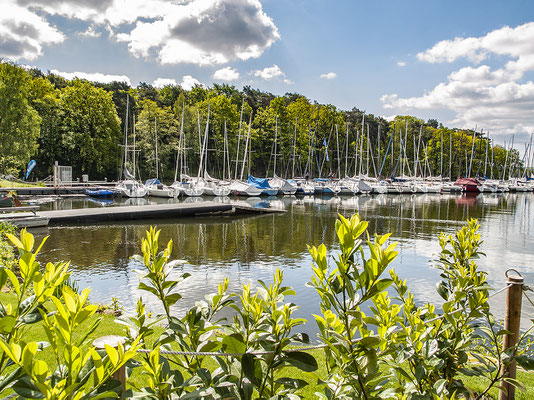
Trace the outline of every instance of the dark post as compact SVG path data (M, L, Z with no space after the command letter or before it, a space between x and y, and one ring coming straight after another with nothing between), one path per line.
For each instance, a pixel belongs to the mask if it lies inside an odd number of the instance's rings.
M504 336L504 349L512 347L517 343L519 337L522 297L522 289L524 281L523 277L518 276L508 276L507 285L510 285L507 291L505 317L505 323L504 328L511 333ZM499 396L499 400L511 400L515 399L515 387L501 379L500 387L501 389ZM516 362L514 361L508 365L508 367L503 366L501 371L505 377L516 379Z
M121 336L115 335L109 335L98 338L93 341L93 346L98 350L105 350L105 346L106 344L117 349L119 343L124 344L125 338ZM113 378L119 380L122 385L122 390L124 393L126 386L126 372L125 365L122 365L112 376Z

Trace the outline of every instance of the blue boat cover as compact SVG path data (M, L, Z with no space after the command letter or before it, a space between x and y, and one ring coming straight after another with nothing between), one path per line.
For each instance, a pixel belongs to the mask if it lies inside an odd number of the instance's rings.
M85 192L86 195L96 197L110 197L114 195L114 192L110 190L101 189L99 190L94 190L86 189Z
M269 184L267 179L263 178L256 178L249 174L248 179L246 183L251 184L257 188L262 189L272 189L272 188Z
M162 183L157 178L154 178L146 180L145 184L146 186L153 185L157 185Z

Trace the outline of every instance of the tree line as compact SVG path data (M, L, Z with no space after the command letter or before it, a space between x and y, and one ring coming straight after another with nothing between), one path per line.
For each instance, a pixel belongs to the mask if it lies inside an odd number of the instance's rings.
M188 91L177 85L169 85L159 89L143 82L134 88L123 82L99 83L76 79L67 80L57 75L2 62L0 66L0 173L22 174L28 161L33 158L37 163L33 178L43 178L51 174L54 163L73 166L73 175L88 174L91 179L121 179L125 134L131 145L135 131L137 175L144 179L157 176L168 183L181 173L197 176L199 170L201 149L205 149L207 173L215 177L238 178L249 173L259 176L301 176L320 177L364 174L383 177L407 175L455 177L469 175L499 178L520 174L524 168L518 150L509 150L494 144L483 132L445 127L433 118L427 121L411 116L397 116L392 122L358 109L342 110L330 104L319 104L296 92L278 96L246 86L241 90L227 84L215 84L211 87L197 85ZM158 161L156 165L156 129L157 134ZM177 159L182 163L177 171Z

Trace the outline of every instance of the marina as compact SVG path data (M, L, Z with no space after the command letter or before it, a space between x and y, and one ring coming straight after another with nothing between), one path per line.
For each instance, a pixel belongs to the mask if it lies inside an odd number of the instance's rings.
M511 267L517 268L527 280L534 280L534 250L531 245L534 240L534 197L527 193L481 194L474 196L451 194L426 194L340 196L293 196L220 199L226 209L233 203L245 207L286 211L281 213L216 216L202 215L179 218L154 218L147 220L87 222L83 224L67 223L33 230L38 237L50 236L39 258L48 261L71 260L73 275L81 287L92 287L91 298L94 302L109 303L115 296L128 314L135 309L136 300L141 294L137 289L138 277L134 270L139 268L129 257L140 252L140 242L150 225L161 229L161 242L174 241L172 258L183 259L189 262L176 271L192 273L192 277L181 285L179 291L184 298L173 308L178 315L209 293L215 290L223 277L229 277L231 291L239 291L242 284L250 283L254 286L257 279L269 281L275 268L284 270L285 284L296 288L297 296L290 300L301 306L298 315L310 319L318 306L315 292L304 286L311 276L311 261L306 245L326 244L329 254L336 252L334 225L338 214L349 216L356 212L369 221L371 233L392 233L391 242L398 242L399 255L393 264L399 275L406 279L418 303L429 301L441 303L433 286L439 279L439 271L432 267L432 260L439 250L438 236L441 232L452 234L469 218L477 218L481 226L484 256L479 262L494 287L501 288L505 269ZM169 201L184 208L191 199L121 199L116 206L103 206L82 198L65 198L42 204L40 213L87 213L91 210L106 210L144 207L165 209ZM502 315L504 305L502 297L491 301L497 315ZM143 293L151 311L158 312L156 300ZM204 203L211 207L213 202L198 197L192 205L198 208ZM314 323L305 326L305 331L316 334ZM144 206L128 206L123 204L139 204L140 200ZM526 304L525 315L533 311Z

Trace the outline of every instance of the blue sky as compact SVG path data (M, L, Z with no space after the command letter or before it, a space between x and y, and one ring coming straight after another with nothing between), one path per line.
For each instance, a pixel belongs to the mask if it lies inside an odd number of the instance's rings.
M125 79L135 86L141 81L158 85L175 82L186 87L196 82L208 85L225 82L240 87L247 85L281 95L287 92L298 92L321 103L331 103L342 109L358 108L377 115L387 116L410 114L426 119L436 118L448 126L485 129L500 143L516 134L516 144L527 141L534 128L532 108L534 103L534 1L434 1L246 0L191 0L187 1L135 0L0 0L0 56L70 77L75 75L97 80Z

